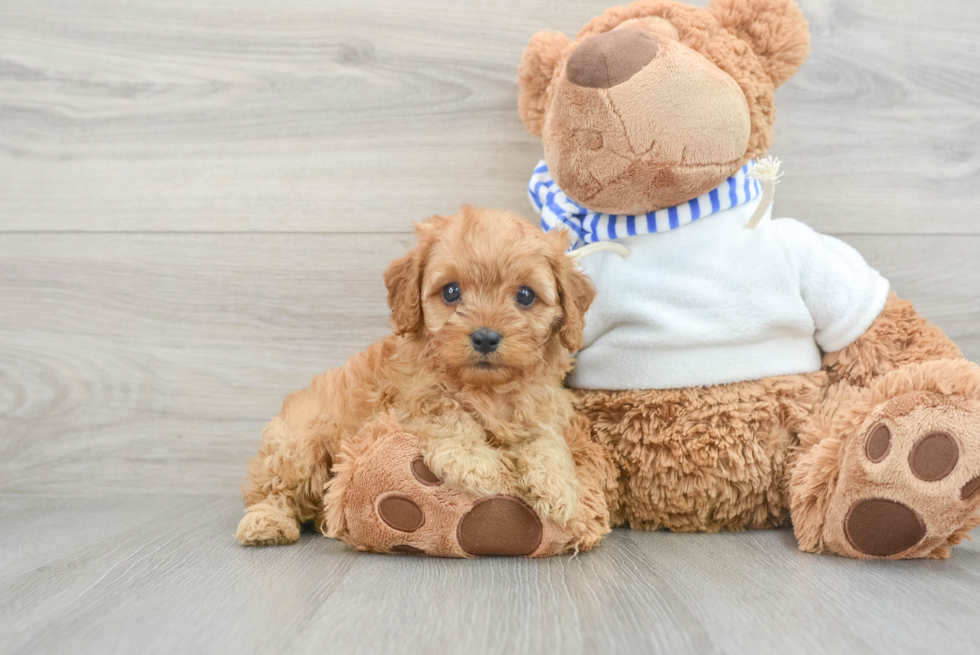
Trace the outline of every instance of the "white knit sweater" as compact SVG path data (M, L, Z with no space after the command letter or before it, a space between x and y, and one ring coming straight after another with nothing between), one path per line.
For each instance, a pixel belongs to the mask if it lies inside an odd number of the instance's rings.
M768 214L755 230L744 227L760 202L756 199L671 231L616 239L632 252L627 258L608 252L595 253L582 259L582 265L597 287L597 298L586 317L585 342L569 381L572 387L591 389L661 389L718 385L775 376L811 372L821 369L821 351L832 352L848 346L867 330L883 309L890 284L851 247L791 219L772 220Z

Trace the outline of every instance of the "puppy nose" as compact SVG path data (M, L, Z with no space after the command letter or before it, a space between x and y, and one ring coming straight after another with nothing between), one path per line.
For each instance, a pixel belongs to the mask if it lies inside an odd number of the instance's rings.
M471 342L474 349L483 354L488 354L495 351L498 347L502 339L502 335L498 332L492 330L488 328L481 328L471 333Z
M572 83L582 87L607 89L627 81L657 56L660 44L650 32L634 28L622 28L612 30L586 39L576 48L567 61L566 70L568 78Z

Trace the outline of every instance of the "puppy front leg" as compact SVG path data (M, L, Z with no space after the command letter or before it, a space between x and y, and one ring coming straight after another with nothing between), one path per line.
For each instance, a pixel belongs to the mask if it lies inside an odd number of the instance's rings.
M552 431L545 431L530 438L515 448L515 461L522 489L532 502L532 506L542 517L551 519L562 525L566 524L578 514L580 489L571 452L562 435Z
M497 451L486 442L484 430L468 415L450 414L429 422L425 429L416 432L424 436L422 450L425 463L436 475L452 487L482 496L500 492L502 484L501 473L502 461Z

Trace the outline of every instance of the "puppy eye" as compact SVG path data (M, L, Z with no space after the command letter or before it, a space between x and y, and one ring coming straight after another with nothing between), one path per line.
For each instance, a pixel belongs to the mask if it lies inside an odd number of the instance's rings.
M528 287L522 286L517 293L516 297L518 304L524 307L530 307L534 302L536 297L534 291Z
M458 283L452 282L443 287L442 294L444 301L450 304L457 302L460 297L460 287Z

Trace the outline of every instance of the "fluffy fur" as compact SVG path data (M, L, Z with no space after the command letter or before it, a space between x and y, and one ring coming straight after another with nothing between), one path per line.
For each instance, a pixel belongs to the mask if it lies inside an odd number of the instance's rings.
M244 545L288 544L298 539L300 523L319 517L324 524L323 488L334 460L382 415L418 439L427 466L453 490L482 496L500 492L508 475L516 481L516 490L543 518L564 526L579 515L580 487L566 435L573 421L573 396L560 385L572 362L569 352L580 347L584 315L594 296L593 286L564 254L568 239L562 234L544 234L514 214L465 207L459 216L433 218L417 225L418 247L390 265L385 275L394 334L352 358L343 368L317 376L310 387L288 396L279 415L265 428L259 454L249 462L243 493L247 510L236 535ZM472 347L470 334L486 326L504 335L497 351L483 356ZM530 307L520 307L515 298L522 285L532 288L537 298ZM460 300L448 303L441 294L448 283L459 284Z
M696 389L608 391L577 390L580 411L590 418L593 440L607 448L620 471L617 493L610 501L611 523L639 530L669 529L676 532L712 532L777 527L789 523L789 500L784 480L792 465L795 435L817 401L826 376L822 372Z

